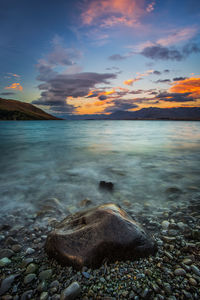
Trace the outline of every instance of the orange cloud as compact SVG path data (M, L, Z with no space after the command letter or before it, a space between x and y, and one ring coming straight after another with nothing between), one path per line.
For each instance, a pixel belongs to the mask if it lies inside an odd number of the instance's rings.
M100 92L99 95L105 95L105 96L114 94L115 92L116 94L116 90L115 89L111 89L113 90L102 92Z
M134 79L129 79L124 81L123 83L126 85L132 86L134 82L141 80L141 78L136 78Z
M87 25L91 25L99 19L101 19L101 26L108 27L119 24L123 24L129 26L133 26L131 25L137 24L137 20L146 13L150 13L154 8L155 2L153 1L149 5L145 7L145 0L139 0L141 1L133 0L104 0L98 1L100 0L93 0L95 1L90 1L84 12L82 14L82 18L83 24Z
M200 77L192 77L179 81L175 82L175 84L171 87L169 91L175 93L184 93L188 92L192 94L190 95L196 99L199 99L200 97Z
M129 79L123 82L126 86L127 85L132 86L134 82L141 80L143 76L144 77L147 76L153 73L155 71L153 70L147 70L146 72L142 73L137 73L137 77L133 79Z
M12 89L20 91L24 90L23 89L23 87L19 84L21 83L14 83L9 86L5 87L5 89Z

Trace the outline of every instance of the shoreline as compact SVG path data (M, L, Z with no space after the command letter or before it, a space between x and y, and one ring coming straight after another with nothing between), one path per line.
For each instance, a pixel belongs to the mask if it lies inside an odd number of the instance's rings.
M2 300L17 299L50 299L54 300L60 299L61 292L76 280L79 284L82 292L77 299L102 299L106 300L123 299L199 299L200 295L200 263L199 259L200 241L200 208L199 199L197 198L187 203L179 201L171 202L171 207L153 207L147 204L141 206L141 210L134 209L134 204L124 200L120 205L154 237L158 246L158 251L156 255L134 261L109 263L105 262L100 268L93 270L85 267L80 271L76 271L72 267L60 266L56 261L49 259L44 251L44 243L48 233L67 213L67 209L60 206L59 201L42 209L36 213L28 209L24 210L20 209L14 211L3 216L0 223L1 231L0 239L1 245L1 265L0 272ZM2 293L3 281L5 292ZM2 256L6 258L2 263ZM81 206L76 210L82 210ZM92 202L90 207L94 206Z

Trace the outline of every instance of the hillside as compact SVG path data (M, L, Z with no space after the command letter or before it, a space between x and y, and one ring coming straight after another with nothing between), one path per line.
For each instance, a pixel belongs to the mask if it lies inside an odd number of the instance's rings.
M31 104L15 100L10 100L0 98L0 120L59 120L59 119L47 113L42 110Z

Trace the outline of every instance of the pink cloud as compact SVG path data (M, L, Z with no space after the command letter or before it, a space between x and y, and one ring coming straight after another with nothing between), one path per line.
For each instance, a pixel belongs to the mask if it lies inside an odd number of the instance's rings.
M110 27L116 25L123 25L130 26L137 25L140 17L150 12L154 9L155 1L154 1L147 5L145 0L139 0L141 1L133 0L104 0L98 1L100 0L96 0L92 1L89 1L82 14L82 21L84 25L92 25L98 21L102 27Z
M167 46L179 43L179 42L186 41L194 37L197 33L197 28L195 27L185 27L185 28L178 30L174 30L172 33L167 36L163 38L158 39L156 42L156 43L161 45L163 46Z

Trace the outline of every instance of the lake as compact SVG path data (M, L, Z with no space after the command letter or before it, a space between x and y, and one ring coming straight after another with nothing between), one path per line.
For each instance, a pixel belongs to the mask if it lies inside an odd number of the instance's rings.
M71 207L78 207L78 203L85 198L91 199L96 204L112 201L119 204L128 201L134 203L146 203L164 206L173 201L185 201L200 196L200 122L172 121L87 121L0 121L0 196L1 212L18 207L26 206L35 208L44 200L54 197ZM114 182L114 189L112 193L99 189L99 184L101 180Z

